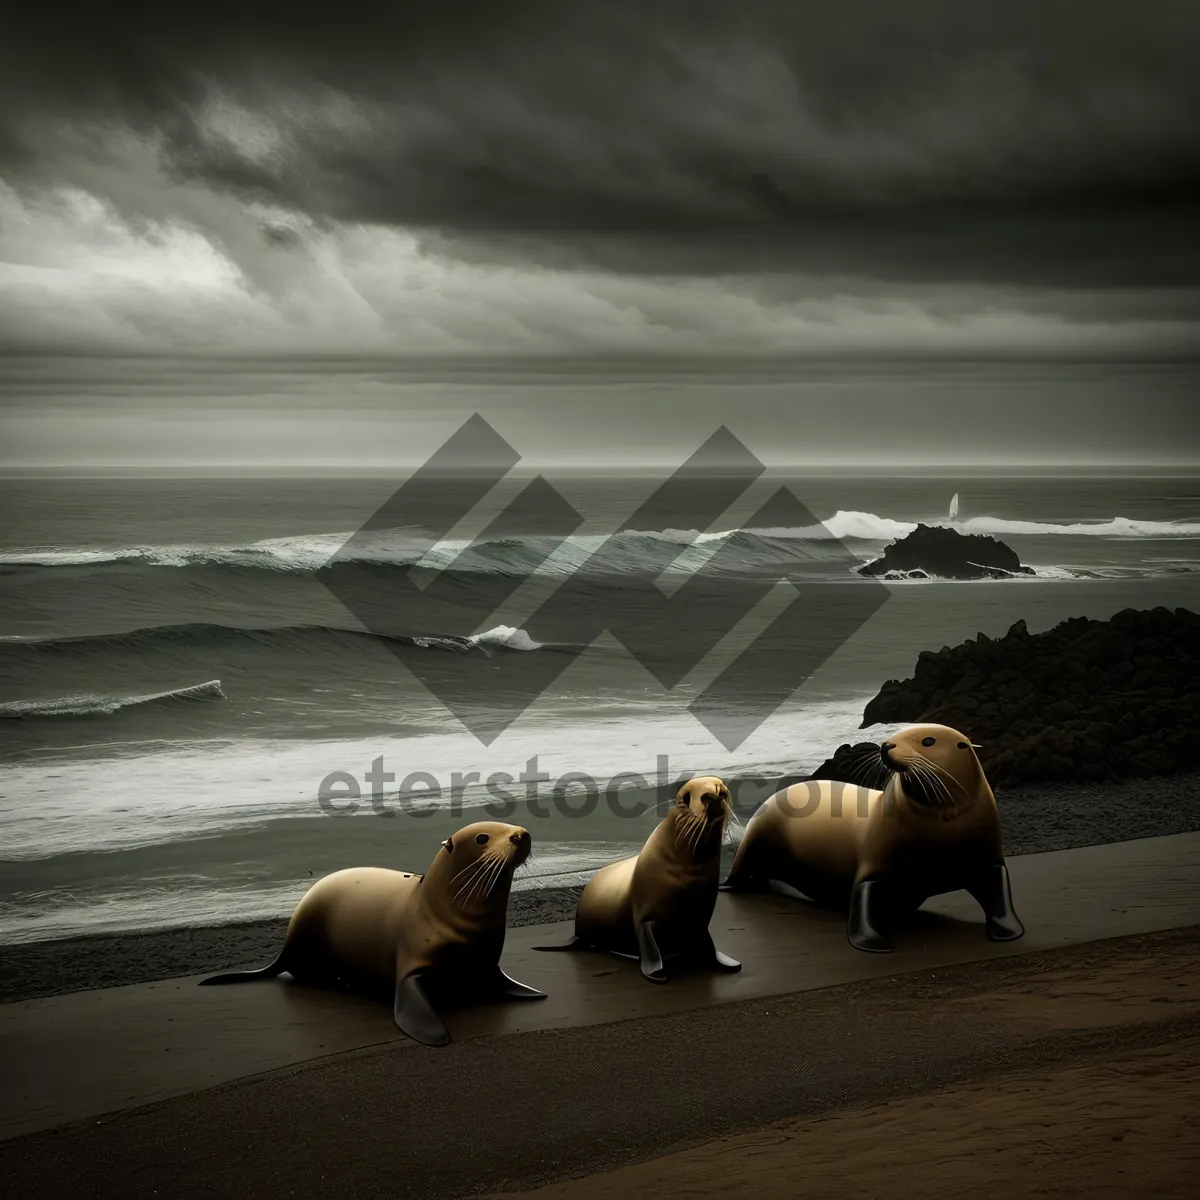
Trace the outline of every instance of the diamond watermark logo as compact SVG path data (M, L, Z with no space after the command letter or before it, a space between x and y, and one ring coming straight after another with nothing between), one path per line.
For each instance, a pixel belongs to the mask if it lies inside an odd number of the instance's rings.
M723 660L711 678L692 687L688 710L728 751L738 747L887 601L886 585L852 571L859 560L826 530L787 487L779 486L740 525L745 535L777 539L780 553L768 568L746 569L744 538L736 531L702 546L705 531L743 497L767 469L728 429L720 428L608 536L571 540L586 520L544 477L533 477L475 537L459 546L446 540L514 469L521 457L480 415L474 415L355 532L316 574L368 631L378 636L454 716L483 743L490 744L552 685L575 657L607 633L669 693L713 660ZM541 593L520 625L545 652L492 654L486 675L448 668L444 655L412 653L424 635L456 630L462 649L473 645L468 639L496 626L498 613L524 589ZM682 555L701 549L700 561L670 587L665 580ZM518 554L497 562L495 548L520 548ZM406 549L399 561L387 557L399 539ZM435 551L449 562L425 564Z

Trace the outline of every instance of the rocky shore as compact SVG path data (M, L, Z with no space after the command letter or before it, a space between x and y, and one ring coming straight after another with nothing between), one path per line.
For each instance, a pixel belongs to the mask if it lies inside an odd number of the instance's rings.
M1035 636L1019 620L1003 638L991 639L982 634L955 647L921 653L911 679L888 681L866 707L862 725L939 722L962 730L982 746L980 758L993 784L1067 780L1093 781L1143 778L1196 770L1200 757L1200 617L1186 609L1124 610L1106 622L1077 617ZM815 775L838 778L858 768L867 752L845 744Z

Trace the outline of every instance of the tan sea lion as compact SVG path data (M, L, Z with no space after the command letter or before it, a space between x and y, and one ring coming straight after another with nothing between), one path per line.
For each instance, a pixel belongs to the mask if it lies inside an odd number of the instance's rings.
M860 951L888 952L893 948L882 931L896 916L913 911L931 896L965 888L984 910L988 937L1000 941L1014 940L1025 933L1013 907L995 799L969 737L944 725L923 725L904 730L881 744L881 760L892 775L883 791L819 780L800 782L768 798L750 820L722 890L741 891L767 887L772 880L791 886L817 902L849 907L848 939Z
M577 906L574 938L567 945L535 947L547 951L593 947L640 960L642 974L656 984L668 981L664 959L697 961L725 972L738 972L741 964L716 950L708 929L717 898L721 844L732 804L727 786L717 777L699 777L683 785L670 812L654 829L639 854L608 865L596 873L587 884Z
M348 984L373 989L385 986L392 991L395 1024L411 1038L429 1045L445 1045L451 1040L426 991L442 996L481 995L514 999L541 999L546 994L510 979L498 965L506 932L507 905L513 873L529 856L532 838L524 828L496 822L470 824L445 840L424 876L370 867L341 870L321 879L303 896L290 921L282 950L274 963L259 970L221 974L201 981L205 986L271 978L286 971L299 981Z

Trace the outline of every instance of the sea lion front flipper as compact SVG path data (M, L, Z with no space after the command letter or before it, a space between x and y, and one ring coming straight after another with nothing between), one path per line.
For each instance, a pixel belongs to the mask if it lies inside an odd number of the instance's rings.
M1010 880L1006 865L1002 862L990 866L981 876L968 885L967 889L984 911L987 935L991 940L1002 941L1016 940L1024 935L1024 927L1014 911Z
M493 980L493 985L498 995L511 999L536 1000L546 998L546 993L519 982L508 976L498 965Z
M397 978L393 1012L395 1024L410 1038L425 1045L443 1046L452 1041L449 1032L430 1004L422 985L420 976L415 973Z
M736 973L741 971L743 965L738 961L720 952L715 946L710 934L706 934L707 950L710 957L711 964L719 971L727 973Z
M886 953L893 951L893 946L880 932L876 923L879 913L881 898L881 885L879 880L864 880L856 884L852 892L847 932L849 943L861 952Z
M667 983L667 978L661 952L654 937L653 922L646 921L637 927L637 938L641 970L644 977L655 983Z

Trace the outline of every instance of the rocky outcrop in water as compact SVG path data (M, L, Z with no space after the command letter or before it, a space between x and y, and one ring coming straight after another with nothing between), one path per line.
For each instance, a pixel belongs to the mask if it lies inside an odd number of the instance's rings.
M888 578L912 578L935 577L953 579L1007 578L1016 575L1033 575L1033 569L1021 564L1015 552L1003 542L989 536L963 534L951 527L919 524L915 530L888 546L881 557L858 568L860 574Z
M1028 780L1096 780L1151 776L1196 770L1200 757L1200 617L1188 610L1160 608L1122 611L1106 622L1076 617L1040 634L1029 634L1024 621L1017 622L1002 639L990 639L983 634L954 647L920 654L912 679L887 682L865 708L863 725L938 722L959 728L981 745L980 757L992 783Z

